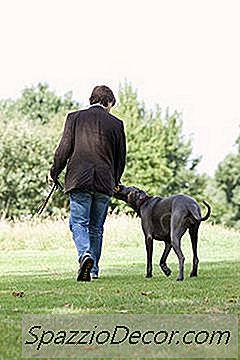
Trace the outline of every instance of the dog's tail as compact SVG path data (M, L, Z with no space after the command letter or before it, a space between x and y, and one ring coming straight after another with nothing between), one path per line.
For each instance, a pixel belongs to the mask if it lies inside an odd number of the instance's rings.
M203 218L202 216L201 221L206 221L210 216L211 212L211 208L209 204L205 201L203 200L204 205L206 206L208 210L207 209L207 213Z
M209 204L207 202L203 201L203 202L206 206L208 210L206 215L203 217L201 217L199 205L198 207L197 204L191 204L190 208L189 209L190 212L195 219L200 222L203 221L207 220L210 216L211 212L211 208Z

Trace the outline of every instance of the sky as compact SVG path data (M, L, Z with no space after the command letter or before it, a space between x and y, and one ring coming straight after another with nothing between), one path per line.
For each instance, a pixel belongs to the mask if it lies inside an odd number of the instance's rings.
M53 90L60 94L72 90L74 98L86 106L93 87L100 84L108 85L117 94L120 84L127 79L138 92L140 99L144 100L149 107L159 104L163 109L168 108L182 112L184 134L193 138L193 155L202 155L199 171L212 175L216 169L219 162L230 152L234 151L234 144L240 131L239 91L240 87L240 20L240 2L236 0L95 0L0 0L0 98L17 98L24 87L34 85L41 81L48 83Z

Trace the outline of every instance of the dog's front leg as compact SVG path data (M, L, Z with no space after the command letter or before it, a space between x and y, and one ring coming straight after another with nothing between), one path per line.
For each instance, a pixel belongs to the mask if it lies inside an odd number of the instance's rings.
M146 235L145 237L145 241L147 256L147 266L146 277L148 278L152 277L152 263L153 245L153 239L151 235Z
M166 261L170 251L172 247L171 243L171 239L167 241L165 241L165 248L161 258L159 264L162 270L166 276L170 276L171 274L171 269L167 266Z

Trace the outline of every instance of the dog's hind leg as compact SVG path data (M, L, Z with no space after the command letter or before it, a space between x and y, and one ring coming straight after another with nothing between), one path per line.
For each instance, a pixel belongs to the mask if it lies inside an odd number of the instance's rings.
M163 253L161 257L159 265L166 276L170 276L171 274L171 269L167 266L166 261L170 251L172 247L171 242L169 242L165 241L165 248Z
M151 235L145 235L145 243L147 255L147 266L146 277L148 278L152 277L152 263L153 245L153 239Z
M192 270L190 274L190 277L197 277L198 266L199 260L197 254L198 235L198 231L200 223L196 223L189 228L189 232L191 240L193 253L193 265Z
M185 215L180 212L176 211L172 216L171 221L171 243L174 250L178 258L179 264L179 274L177 280L181 282L184 278L184 264L185 258L182 252L181 247L181 239L184 233L186 232L187 228L185 222L184 216Z

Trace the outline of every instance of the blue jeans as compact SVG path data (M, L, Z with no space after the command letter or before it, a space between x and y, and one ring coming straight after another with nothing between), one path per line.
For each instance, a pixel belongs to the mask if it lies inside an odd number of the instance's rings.
M70 192L70 219L69 223L78 254L79 261L84 255L90 255L94 260L94 265L91 272L98 275L99 269L98 265L101 254L103 234L104 224L106 218L110 196L97 192L75 190Z

